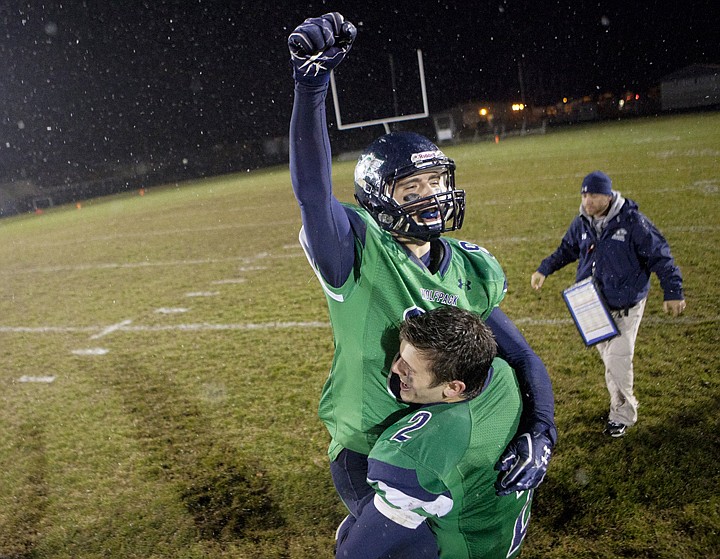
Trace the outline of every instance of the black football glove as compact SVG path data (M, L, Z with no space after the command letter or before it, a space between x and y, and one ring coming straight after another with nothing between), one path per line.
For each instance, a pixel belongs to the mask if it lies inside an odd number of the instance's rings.
M291 33L288 38L288 43L295 79L301 81L305 78L325 78L341 62L350 50L357 33L356 27L337 12L332 12L316 18L308 18Z
M496 493L501 496L516 492L535 488L540 485L545 476L552 453L552 442L546 433L531 432L520 435L511 442L496 464L495 469L501 471L495 484Z

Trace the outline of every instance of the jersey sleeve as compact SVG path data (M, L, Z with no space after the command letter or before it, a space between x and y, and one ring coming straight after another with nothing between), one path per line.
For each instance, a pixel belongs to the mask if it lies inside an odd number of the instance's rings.
M683 300L682 276L680 270L676 265L668 243L664 237L652 222L640 213L640 218L633 236L634 241L637 247L637 251L647 264L649 270L657 275L664 293L664 300Z
M327 83L312 85L296 82L293 110L290 126L290 174L294 192L299 205L307 243L308 256L326 281L335 288L342 285L349 276L354 264L354 238L350 222L342 205L332 194L331 171L331 152L326 123L325 106Z
M484 293L484 297L469 300L472 310L478 313L486 321L493 309L499 306L507 293L507 282L505 274L498 260L488 250L481 246L467 241L456 241L448 239L454 251L460 251L466 254L465 260L468 273L472 274L475 279L468 283L467 279L460 279L458 283L461 289L466 289L473 294L479 290Z
M519 434L530 432L547 433L554 446L557 439L557 432L554 419L554 398L550 376L542 360L532 349L519 330L500 308L495 308L486 321L497 341L499 356L509 363L516 373L517 380L520 386L523 403L521 423L518 430Z
M490 291L489 296L489 307L482 317L486 320L494 308L498 307L507 294L507 279L503 269L498 260L486 249L480 248L486 256L488 264L488 269L486 283L489 287Z
M579 237L581 228L579 220L582 218L576 217L573 221L563 237L559 246L553 253L542 261L537 270L544 275L548 276L569 264L579 259L580 253Z
M384 516L395 523L408 528L416 528L431 516L440 517L444 516L453 508L453 500L450 492L433 472L422 472L425 468L420 464L415 464L413 468L401 467L379 460L371 458L368 461L368 482L375 491L374 504L377 510ZM419 476L429 479L433 478L437 481L431 491L425 488L420 481Z

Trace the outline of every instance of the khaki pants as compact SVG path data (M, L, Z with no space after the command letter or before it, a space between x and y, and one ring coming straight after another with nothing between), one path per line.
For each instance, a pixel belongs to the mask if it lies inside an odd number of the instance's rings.
M636 423L638 402L633 393L634 374L633 369L633 360L636 338L647 299L647 297L628 310L627 317L624 310L611 312L621 335L596 345L605 366L605 376L607 388L610 395L610 409L607 421L631 426Z

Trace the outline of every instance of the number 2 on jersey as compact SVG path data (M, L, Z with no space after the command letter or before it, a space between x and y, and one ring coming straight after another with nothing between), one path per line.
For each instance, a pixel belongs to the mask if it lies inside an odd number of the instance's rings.
M427 411L419 411L412 416L408 421L411 425L404 427L396 432L390 439L401 443L413 438L408 434L418 430L425 426L432 416L432 413Z

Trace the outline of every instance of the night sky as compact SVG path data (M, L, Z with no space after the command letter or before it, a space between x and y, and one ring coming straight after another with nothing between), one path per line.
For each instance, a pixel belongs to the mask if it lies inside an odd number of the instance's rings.
M386 116L394 111L388 62L393 59L400 112L417 112L415 48L423 51L431 113L470 101L520 99L520 70L526 99L533 104L554 104L562 98L603 92L648 91L665 75L693 63L720 63L715 1L679 2L661 10L656 2L511 1L392 1L277 3L268 2L192 0L4 1L0 7L0 183L22 178L46 185L94 179L132 164L153 167L188 165L210 153L227 160L219 172L253 167L260 140L286 135L292 103L292 82L286 45L287 34L305 18L337 10L360 29L353 52L337 73L342 103L348 110L346 121Z

